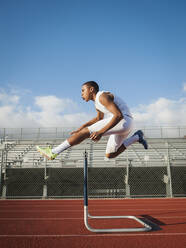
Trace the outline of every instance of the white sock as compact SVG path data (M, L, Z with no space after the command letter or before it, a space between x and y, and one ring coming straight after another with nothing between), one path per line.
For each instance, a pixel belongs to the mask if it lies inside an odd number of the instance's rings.
M65 141L55 148L52 149L52 153L57 154L58 154L69 148L71 146L68 141L69 140L65 140Z
M125 140L124 141L123 143L126 148L127 148L134 143L137 143L135 142L139 141L139 136L137 135L133 135L135 136L132 136Z

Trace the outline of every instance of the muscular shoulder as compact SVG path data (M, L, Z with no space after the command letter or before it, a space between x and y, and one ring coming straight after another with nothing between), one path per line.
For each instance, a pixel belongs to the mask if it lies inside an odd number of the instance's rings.
M99 98L100 102L104 104L106 102L113 102L114 100L114 95L112 93L108 92L103 92L100 96Z

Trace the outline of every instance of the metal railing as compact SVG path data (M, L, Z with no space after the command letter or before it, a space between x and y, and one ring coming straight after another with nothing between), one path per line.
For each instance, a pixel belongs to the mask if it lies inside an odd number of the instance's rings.
M76 127L56 127L54 128L0 128L0 136L1 142L7 140L39 140L58 139L63 139L69 136L69 135L71 131L76 129ZM146 137L149 138L181 138L186 137L186 126L168 127L163 126L163 127L159 126L161 127L137 127L134 129L142 129L144 132Z

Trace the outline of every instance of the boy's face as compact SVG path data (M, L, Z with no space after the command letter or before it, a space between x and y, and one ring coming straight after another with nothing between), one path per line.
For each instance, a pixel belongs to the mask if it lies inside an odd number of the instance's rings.
M86 85L83 85L81 91L81 95L83 100L85 100L87 102L92 99L91 96L92 96L92 92L93 88Z

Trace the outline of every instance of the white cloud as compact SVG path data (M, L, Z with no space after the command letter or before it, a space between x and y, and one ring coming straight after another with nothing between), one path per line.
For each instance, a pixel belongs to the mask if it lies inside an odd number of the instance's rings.
M38 127L77 127L79 126L93 117L91 113L86 113L78 110L78 104L71 99L58 98L58 97L50 95L48 96L38 96L33 99L29 106L25 107L22 100L23 96L18 91L14 92L12 91L6 92L0 89L0 128L16 128L27 127L31 128ZM182 98L177 100L172 100L165 98L160 98L147 105L140 105L133 109L132 110L135 122L135 126L182 126L186 125L186 98Z
M160 98L148 105L141 105L138 107L132 110L136 125L145 126L159 126L161 125L166 126L164 125L172 126L176 126L186 125L186 98L184 98L177 100L172 100L165 98Z
M10 95L5 92L1 90L0 95L0 102L2 105L11 104L17 104L19 101L19 96L17 95Z
M183 85L183 91L186 92L186 81Z
M37 125L33 119L31 118L29 118L28 113L23 112L20 108L19 106L18 109L13 105L6 105L8 106L4 106L0 107L0 127L7 128L11 128L28 127L36 127Z
M40 107L43 111L55 113L58 113L70 110L77 108L77 104L70 99L64 99L58 98L55 96L39 96L35 98L35 104Z
M71 99L67 99L59 98L55 96L38 96L34 98L34 103L27 107L24 106L21 101L21 95L19 96L12 91L8 93L0 89L0 127L2 128L6 127L7 128L35 127L75 127L80 125L87 120L92 117L91 115L83 112L78 113L78 105ZM35 111L33 107L35 104L40 110Z

